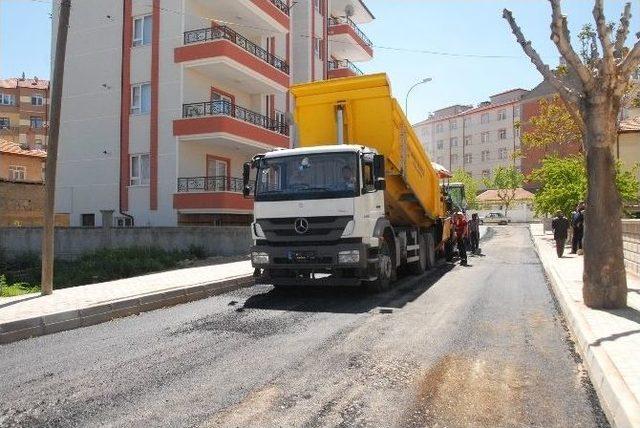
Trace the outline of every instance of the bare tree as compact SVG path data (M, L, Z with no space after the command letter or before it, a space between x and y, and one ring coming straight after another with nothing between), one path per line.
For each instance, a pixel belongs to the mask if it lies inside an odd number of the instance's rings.
M621 202L615 183L616 170L612 151L617 135L617 117L633 71L637 68L640 61L640 40L629 50L625 46L629 32L631 13L631 3L626 4L616 30L606 23L603 8L603 0L595 0L593 11L600 48L592 49L588 61L583 61L571 45L567 19L561 12L561 0L549 0L552 12L551 21L551 38L569 68L579 78L574 82L561 78L551 71L523 34L510 11L505 8L503 15L520 45L537 69L559 94L577 123L583 136L588 176L587 209L585 224L585 241L583 298L586 305L593 308L620 308L626 306L627 288L623 251L621 216Z

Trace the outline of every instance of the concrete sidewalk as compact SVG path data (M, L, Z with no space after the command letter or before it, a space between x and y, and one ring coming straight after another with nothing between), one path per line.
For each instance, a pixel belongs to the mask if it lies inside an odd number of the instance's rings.
M41 296L37 293L10 298L0 298L0 344L7 343L26 338L97 324L117 318L203 298L253 284L251 261L239 262L175 270L108 282L56 290L51 296Z
M640 279L632 275L628 275L628 308L620 310L594 310L583 305L582 288L583 259L579 256L567 254L561 259L557 257L552 234L544 234L541 224L533 224L530 229L533 241L570 328L577 341L576 345L583 359L604 410L613 426L622 427L640 427Z

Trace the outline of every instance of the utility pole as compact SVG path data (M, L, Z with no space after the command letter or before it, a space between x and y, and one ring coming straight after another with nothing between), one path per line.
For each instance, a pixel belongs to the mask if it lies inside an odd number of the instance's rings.
M45 173L45 200L42 245L42 268L41 285L42 295L51 295L53 290L54 254L55 204L56 171L61 113L61 105L68 30L70 18L71 0L61 0L56 43L55 58L52 80L50 121L49 128L49 142Z

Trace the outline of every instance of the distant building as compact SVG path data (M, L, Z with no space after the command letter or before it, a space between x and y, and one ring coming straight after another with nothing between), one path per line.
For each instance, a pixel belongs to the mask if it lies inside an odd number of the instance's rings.
M44 169L47 155L45 151L34 149L29 149L9 141L4 140L0 140L0 179L6 181L19 182L44 183Z
M511 203L507 215L512 222L529 222L534 220L534 195L530 192L522 188L517 188L514 197ZM481 216L491 212L505 212L505 207L504 203L498 196L498 190L487 190L477 196L476 200L479 206L478 212Z
M542 148L531 148L523 147L522 152L522 172L527 176L534 170L540 167L542 159L550 153L554 153L562 157L578 154L581 149L581 145L580 141L569 141L564 143ZM543 100L550 100L558 94L553 87L544 80L521 99L521 109L522 113L521 122L521 133L526 134L532 130L531 121L534 117L540 114L540 102ZM538 186L534 183L525 183L524 187L529 190L535 190Z
M619 126L618 136L615 148L615 158L621 161L623 165L626 169L631 169L640 163L640 116L636 116L622 121ZM636 174L639 180L640 178L640 168Z
M494 169L499 166L520 166L520 159L514 159L513 153L520 149L520 133L516 125L520 120L520 100L528 91L521 89L514 89L491 96L489 101L481 103L475 108L468 105L455 105L435 111L428 119L414 125L415 131L433 161L442 165L451 171L462 169L468 172L475 178L489 177Z
M49 81L36 78L31 79L21 78L0 79L0 139L34 149L46 149L47 143L49 96Z

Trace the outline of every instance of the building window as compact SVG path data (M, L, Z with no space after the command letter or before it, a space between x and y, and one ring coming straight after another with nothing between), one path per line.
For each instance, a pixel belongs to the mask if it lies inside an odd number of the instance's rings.
M114 220L114 226L118 228L134 227L133 226L133 222L132 218L128 217L115 217Z
M514 129L514 134L515 138L520 138L520 129L521 128L517 127L515 128Z
M470 117L466 118L464 118L464 126L467 127L472 125L472 118Z
M132 85L131 90L131 114L148 114L151 109L151 85L148 83L144 83L142 84L138 84Z
M464 163L467 164L471 164L473 160L472 155L473 154L465 154L464 157Z
M322 59L323 58L322 54L323 48L322 50L323 44L323 40L318 38L319 39L314 39L315 41L314 46L314 50L315 54L318 59Z
M458 163L458 156L457 154L453 154L451 157L451 162L454 163Z
M481 152L481 161L484 162L489 160L490 158L490 154L489 150L485 150Z
M92 214L81 214L81 223L82 227L95 227L95 214L91 213Z
M489 179L491 174L490 170L483 170L482 173L482 178L488 179L488 177Z
M505 120L506 120L507 116L506 115L506 109L503 109L498 111L497 119L498 121Z
M450 143L451 147L458 147L458 138L456 137L454 137L450 139Z
M499 150L499 159L507 159L508 157L508 152L506 148L502 148L500 149Z
M443 129L443 125L442 123L438 123L436 126L436 133L440 133L443 132L444 128Z
M151 44L152 34L152 18L151 14L146 16L142 16L134 19L133 38L133 46L142 46Z
M320 0L314 0L314 6L315 10L319 12L320 10Z
M507 138L507 133L506 129L500 129L498 132L498 139L501 140L506 140Z
M481 115L481 124L485 124L489 123L489 114L487 113Z
M130 165L130 186L143 185L148 185L150 181L150 159L149 154L140 154L136 155L132 155Z
M443 140L438 140L436 144L438 150L442 150L444 148L444 144Z
M514 117L516 117L516 118L520 116L520 106L516 106L515 108L514 106Z
M464 139L464 146L468 146L472 145L472 136L466 136Z
M454 130L457 129L458 125L457 127L457 122L456 120L452 120L451 122L450 120L449 126L450 130Z
M0 129L6 129L10 128L10 119L7 117L0 117Z
M15 98L13 94L0 93L0 105L15 105Z
M43 128L43 121L42 117L38 116L31 116L30 119L30 127L33 129L38 129Z
M487 143L489 142L489 138L490 136L489 132L485 132L481 133L481 143Z
M31 97L31 104L34 106L43 106L44 104L44 100L43 96L39 95L35 95Z
M26 167L24 166L20 166L10 165L9 168L9 179L15 181L24 181L26 178Z

